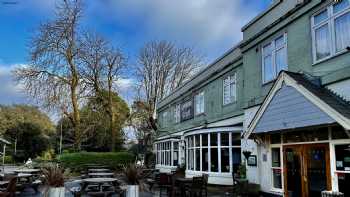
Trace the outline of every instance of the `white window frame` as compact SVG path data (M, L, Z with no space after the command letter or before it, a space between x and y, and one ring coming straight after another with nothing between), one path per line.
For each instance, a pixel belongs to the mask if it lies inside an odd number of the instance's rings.
M169 140L165 140L157 142L156 141L156 145L157 151L156 149L157 154L157 158L156 165L159 166L163 166L174 167L178 165L180 161L179 157L180 155L180 150L179 143L180 141L176 139L171 139ZM177 151L178 153L178 160L177 158L178 163L174 163L174 151ZM174 144L175 142L178 143L178 149L176 150L174 150ZM170 146L168 147L167 148L167 143ZM168 157L166 156L167 154L168 156Z
M174 115L175 123L180 123L181 121L181 104L176 104L174 108Z
M283 152L282 145L280 144L271 144L270 149L270 159L271 183L271 191L279 192L283 192L284 186L283 165ZM273 167L272 164L272 149L274 149L275 148L279 148L280 150L280 167ZM279 169L281 172L281 181L282 187L280 188L276 188L274 187L273 174L273 170L275 169Z
M196 172L214 174L224 174L231 175L233 170L232 157L233 153L232 155L234 149L241 149L241 146L233 145L232 144L232 133L237 134L237 132L231 131L217 131L213 132L206 132L195 134L196 133L192 134L185 136L185 141L187 142L186 149L186 170L192 172ZM229 148L229 162L230 168L229 172L222 172L221 165L221 148ZM218 170L214 172L211 171L211 148L215 148L217 149L218 161ZM208 164L207 169L209 170L203 171L203 161L202 150L207 148L208 152ZM229 133L229 146L222 146L221 143L221 133ZM217 135L217 146L211 146L210 142L211 140L211 134ZM200 139L199 147L195 147L195 135L200 135L199 139ZM202 142L203 137L203 134L208 135L207 138L207 146L204 146ZM200 148L200 161L197 161L195 153L198 148ZM189 138L191 138L194 146L190 147L189 146L188 141L189 143ZM198 171L195 166L196 166L197 162L200 162L200 168ZM193 157L191 158L190 159L189 154L190 150L193 150ZM194 166L192 171L190 166Z
M271 42L264 44L261 49L262 53L261 57L262 57L262 80L263 84L269 83L270 82L276 79L278 74L277 72L276 57L276 52L283 48L285 48L285 61L286 65L285 66L287 71L288 69L288 43L287 45L288 37L286 32L284 33L279 35L275 37L274 38ZM264 58L269 55L265 55L264 48L269 45L271 45L272 50L271 51L271 59L272 57L271 64L272 64L274 73L273 72L274 77L270 80L265 81L265 65ZM281 46L277 48L275 44L277 39L278 39L283 36L284 40L284 44Z
M231 104L232 103L237 101L237 76L236 72L231 75L227 76L223 79L223 105ZM230 98L230 100L228 101L226 101L225 96L225 89L228 85L228 94ZM233 91L230 90L234 89L233 90Z
M340 17L346 14L350 13L350 6L339 13L333 14L333 6L337 3L332 3L332 4L312 15L311 20L312 43L312 47L313 59L314 64L321 62L343 53L347 52L347 49L345 48L337 52L336 49L335 27L335 20ZM320 28L320 27L325 25L328 24L328 29L330 38L329 39L330 55L321 59L317 60L316 53L316 29ZM319 14L323 12L323 11L327 11L327 14L328 18L316 25L315 24L314 18Z
M162 125L163 127L167 127L168 125L168 111L163 111L162 114Z
M199 115L204 113L205 111L205 96L204 91L201 91L194 96L195 115Z

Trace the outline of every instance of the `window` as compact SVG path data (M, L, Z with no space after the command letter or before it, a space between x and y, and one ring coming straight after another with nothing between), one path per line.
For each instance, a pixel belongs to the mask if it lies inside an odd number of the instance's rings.
M271 42L265 45L262 50L262 59L263 83L266 83L276 78L279 72L283 70L287 70L287 34L284 34Z
M162 126L165 127L168 125L168 118L167 120L168 116L168 112L166 111L165 110L162 114Z
M179 123L181 120L181 105L179 104L178 103L175 107L174 114L175 118L174 116L175 120L175 123Z
M201 92L194 96L196 97L194 97L195 103L195 114L197 115L203 113L204 113L204 91Z
M350 195L350 191L349 187L350 183L350 144L345 144L341 145L335 145L336 168L336 173L338 177L338 181L339 191L345 194L344 195L344 196L348 196Z
M235 74L228 76L223 80L223 104L225 105L233 102L236 101L236 72Z
M223 132L217 133L216 131L212 133L206 133L187 136L185 141L189 144L186 148L187 152L186 161L188 161L187 166L187 170L206 172L212 172L227 173L236 172L241 162L240 134L241 133Z
M281 163L281 154L279 146L278 148L272 148L271 151L271 157L272 165L271 163L272 175L272 182L273 188L278 189L282 189L282 180Z
M158 165L169 166L177 166L178 164L179 158L178 160L179 153L178 155L179 150L178 141L176 140L170 140L172 141L168 141L156 143L156 152L157 150L156 157L156 161Z
M350 4L348 0L342 0L328 7L312 17L312 24L313 46L313 50L314 62L318 62L333 56L346 50L346 48L350 46Z

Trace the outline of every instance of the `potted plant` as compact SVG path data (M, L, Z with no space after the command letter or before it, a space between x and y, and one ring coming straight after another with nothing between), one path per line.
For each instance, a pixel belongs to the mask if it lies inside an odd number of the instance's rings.
M245 162L244 162L240 164L238 170L239 177L242 179L246 179L246 169L247 171L246 166Z
M133 164L130 164L129 166L124 169L125 178L127 183L127 186L126 197L138 197L139 195L140 185L142 185L142 177L140 169Z
M51 197L63 197L65 196L64 177L64 169L61 168L57 165L55 165L51 164L51 165L44 167L42 171L43 173L43 177L45 188L44 192L44 196Z

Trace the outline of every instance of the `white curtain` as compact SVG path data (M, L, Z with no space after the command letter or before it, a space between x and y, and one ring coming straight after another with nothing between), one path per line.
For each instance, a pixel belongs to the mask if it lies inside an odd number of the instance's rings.
M336 46L336 51L338 52L344 49L349 46L350 46L350 13L348 13L339 17L335 20L335 28Z
M275 58L277 73L278 73L283 70L287 70L287 63L286 59L287 61L286 54L286 47L284 47L276 51L276 55Z
M316 59L318 60L326 57L330 55L329 36L329 28L328 24L326 24L320 27L315 30L315 34L316 52Z

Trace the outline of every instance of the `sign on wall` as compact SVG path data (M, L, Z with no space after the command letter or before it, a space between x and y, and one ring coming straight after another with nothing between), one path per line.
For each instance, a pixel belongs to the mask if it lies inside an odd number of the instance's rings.
M193 118L193 111L194 113L193 106L193 100L192 98L187 100L181 104L181 121L183 121L188 120Z

